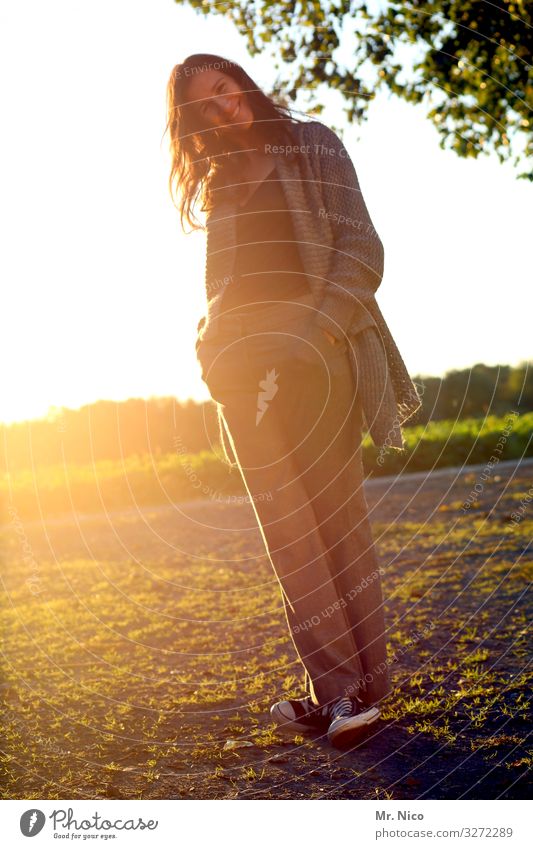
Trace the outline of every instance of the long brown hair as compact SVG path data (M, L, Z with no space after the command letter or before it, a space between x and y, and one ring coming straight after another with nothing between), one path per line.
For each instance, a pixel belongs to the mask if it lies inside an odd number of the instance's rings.
M231 153L242 148L235 140L231 150L228 143L216 129L204 122L198 110L193 109L187 98L187 84L191 76L209 68L214 68L233 78L245 94L254 118L254 131L257 137L261 137L273 144L295 144L295 137L290 129L295 120L292 113L298 111L276 102L262 91L241 66L216 54L192 54L173 68L167 86L167 123L164 134L168 131L171 156L171 169L168 182L170 194L174 204L179 211L182 228L185 232L184 221L194 230L202 227L194 215L193 207L199 198L202 212L210 210L214 204L214 191L221 186L236 186L232 190L236 198L245 195L246 186L236 184L242 181L242 156L246 157L245 152L235 158Z

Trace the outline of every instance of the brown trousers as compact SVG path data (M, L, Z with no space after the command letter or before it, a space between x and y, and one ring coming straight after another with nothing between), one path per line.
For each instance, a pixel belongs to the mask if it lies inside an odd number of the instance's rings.
M375 550L364 493L361 448L362 416L348 354L349 339L332 345L315 320L318 313L311 292L296 300L253 303L223 313L215 337L196 345L203 378L213 398L222 405L222 420L252 504L267 552L280 585L291 638L305 670L304 685L315 703L324 704L343 695L359 695L368 706L377 702L391 692L388 671L380 568Z

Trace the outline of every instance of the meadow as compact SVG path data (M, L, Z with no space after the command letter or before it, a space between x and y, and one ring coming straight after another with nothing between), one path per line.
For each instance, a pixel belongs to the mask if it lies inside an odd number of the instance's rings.
M320 737L281 733L270 720L269 705L279 697L301 695L302 671L289 639L278 589L248 502L198 498L177 503L109 509L121 501L122 477L106 476L104 508L89 514L78 513L84 480L73 482L71 515L26 519L10 501L8 520L1 530L3 669L3 798L51 799L232 798L354 798L377 799L459 798L528 798L527 778L532 762L528 700L530 689L530 606L533 460L502 462L487 476L477 469L374 479L367 483L367 498L383 575L390 670L394 688L371 735L349 751L334 750ZM140 476L127 495L137 494L149 470L133 466L127 471ZM177 468L170 461L157 469L167 483ZM198 467L218 473L218 463L205 456Z

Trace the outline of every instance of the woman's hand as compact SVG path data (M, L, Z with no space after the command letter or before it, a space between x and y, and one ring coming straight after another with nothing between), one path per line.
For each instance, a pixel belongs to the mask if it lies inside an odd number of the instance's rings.
M338 344L338 340L336 336L335 336L327 330L323 328L322 329L328 339L329 342L334 346Z

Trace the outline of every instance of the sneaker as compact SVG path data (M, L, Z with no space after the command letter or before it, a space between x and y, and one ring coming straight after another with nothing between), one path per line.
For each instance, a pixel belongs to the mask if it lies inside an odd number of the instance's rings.
M333 702L327 709L330 722L327 733L329 741L332 745L340 747L349 743L362 736L369 726L375 722L380 716L380 710L378 706L366 707L358 697L342 697Z
M283 729L300 731L321 729L325 732L329 727L331 720L328 715L328 709L319 707L314 704L308 695L305 698L297 700L287 700L281 701L273 705L270 709L271 716Z

